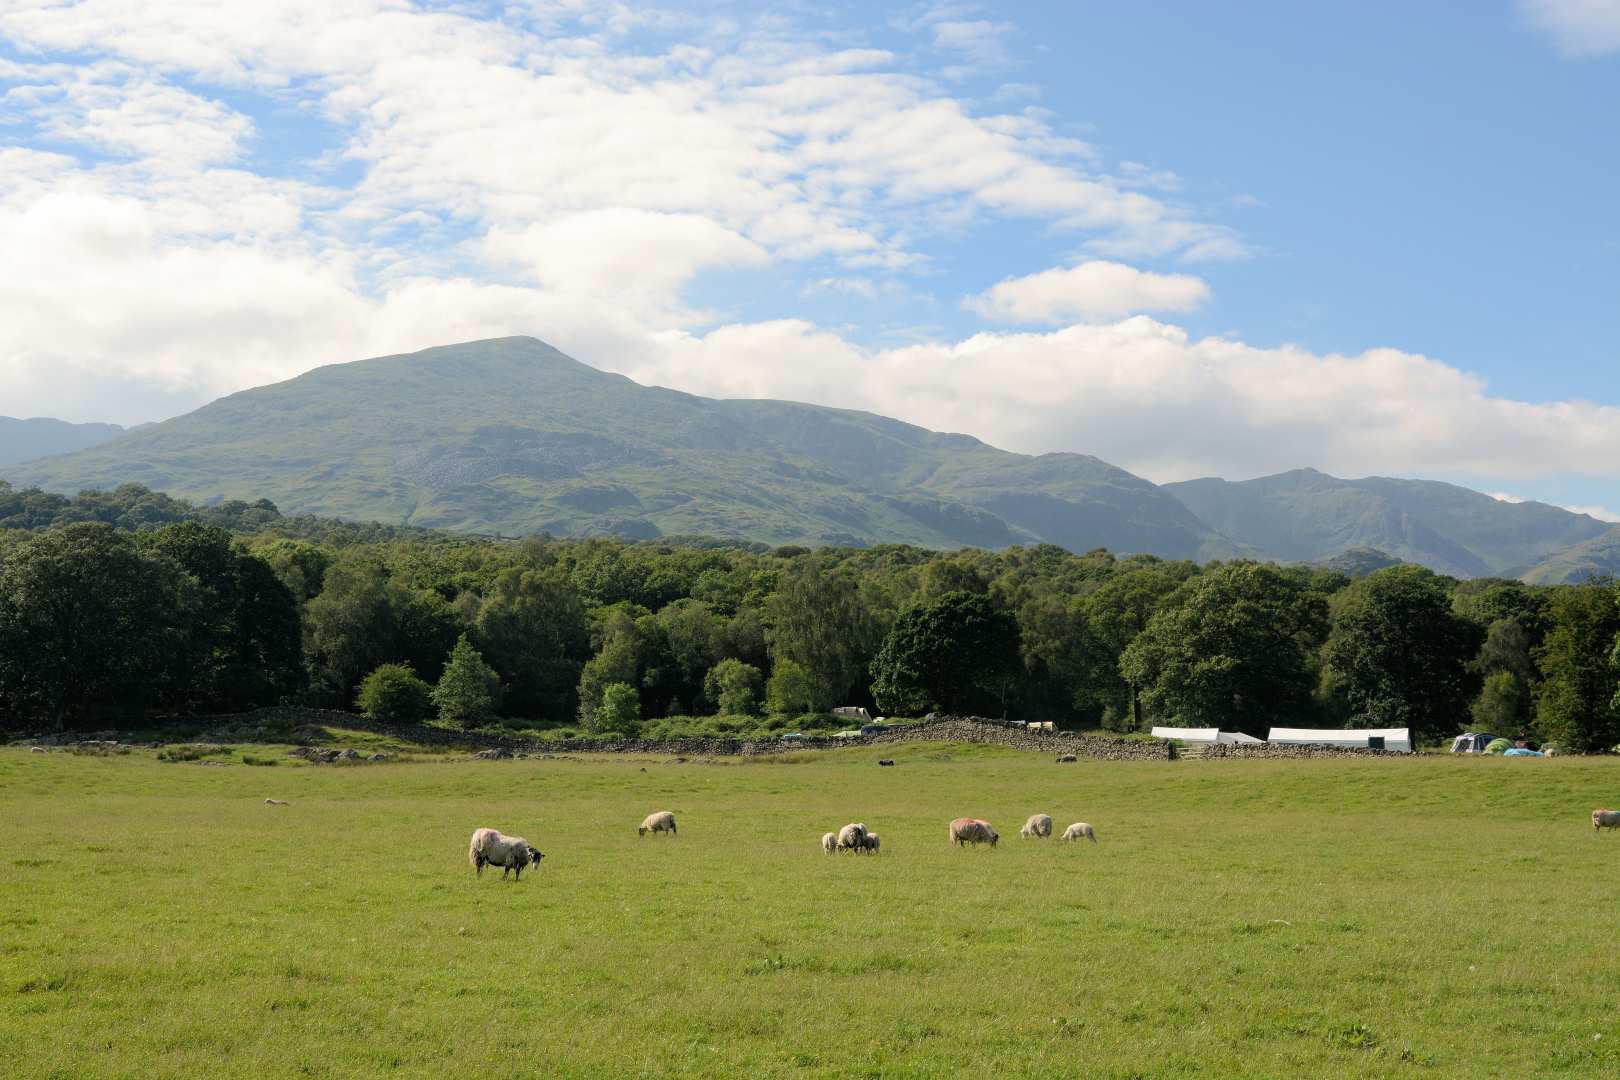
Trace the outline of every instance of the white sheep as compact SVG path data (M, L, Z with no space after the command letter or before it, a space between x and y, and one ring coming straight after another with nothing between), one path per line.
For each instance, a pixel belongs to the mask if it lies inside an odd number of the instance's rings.
M1605 809L1595 809L1592 813L1592 822L1594 829L1599 831L1604 828L1620 828L1620 811Z
M678 835L674 816L672 812L666 811L659 811L648 815L638 828L638 836L644 836L649 833L668 832L673 835Z
M950 840L960 846L964 846L969 843L976 845L980 843L988 843L994 849L1000 837L989 823L980 819L958 818L950 822Z
M1025 838L1050 838L1053 826L1052 818L1048 815L1038 813L1030 816L1020 831L1021 836Z
M837 849L837 834L830 832L826 832L822 838L822 847L827 854L834 854Z
M1062 835L1061 840L1066 841L1076 841L1083 838L1089 840L1093 843L1097 843L1094 829L1089 823L1077 822L1069 826Z
M522 870L531 865L537 866L544 855L521 837L508 837L491 828L478 828L472 835L469 851L469 860L480 878L485 865L503 866L503 881L510 872L520 881Z
M837 847L841 850L850 850L858 853L865 850L865 838L867 834L865 823L850 823L840 829L837 838Z
M864 838L863 845L865 851L876 854L880 851L880 838L878 834L868 832Z

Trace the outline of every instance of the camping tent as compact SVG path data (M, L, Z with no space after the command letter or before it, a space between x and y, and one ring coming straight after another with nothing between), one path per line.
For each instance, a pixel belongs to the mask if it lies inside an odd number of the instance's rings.
M1493 735L1476 732L1467 732L1455 737L1450 753L1482 753L1489 744L1497 738Z
M1371 747L1400 752L1412 752L1412 746L1409 729L1303 729L1271 728L1268 742L1283 745L1317 745L1347 747Z
M1264 741L1242 733L1224 732L1214 728L1182 728L1154 726L1150 733L1157 738L1172 739L1191 744L1258 744Z

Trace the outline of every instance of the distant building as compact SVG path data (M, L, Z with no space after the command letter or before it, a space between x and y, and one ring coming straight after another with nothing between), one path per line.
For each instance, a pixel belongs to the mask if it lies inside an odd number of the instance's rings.
M1390 729L1303 729L1271 728L1268 739L1270 743L1282 745L1314 745L1371 748L1397 752L1411 752L1413 748L1408 728Z
M1150 732L1156 738L1171 739L1190 744L1261 744L1263 740L1241 733L1221 731L1215 728L1186 728L1154 726Z

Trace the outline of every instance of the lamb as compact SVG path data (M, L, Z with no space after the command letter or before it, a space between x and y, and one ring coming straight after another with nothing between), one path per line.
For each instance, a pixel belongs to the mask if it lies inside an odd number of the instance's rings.
M1021 836L1025 838L1048 838L1051 834L1053 826L1052 819L1049 815L1037 813L1031 816L1020 831Z
M880 845L880 838L878 834L872 833L867 833L863 840L863 847L865 851L875 854L879 853Z
M678 835L674 815L669 811L659 811L648 815L638 828L638 836L644 836L649 833L668 832L673 835Z
M949 838L959 846L964 846L969 843L976 845L980 843L988 843L994 849L1000 837L989 823L980 819L958 818L951 821Z
M513 880L520 880L523 869L531 865L537 866L544 855L521 837L508 837L491 828L478 828L472 835L469 851L469 860L480 878L485 864L503 866L503 881L509 872L515 875Z
M837 838L837 845L839 850L852 850L858 853L865 850L865 838L867 834L865 823L851 823L840 829Z
M1079 822L1070 825L1060 838L1064 841L1076 841L1083 838L1089 840L1093 843L1097 843L1094 829L1089 823Z
M1595 809L1592 813L1592 823L1595 830L1600 831L1604 828L1620 828L1620 811L1605 809Z
M837 850L837 834L831 832L823 834L822 841L822 847L827 854L834 854Z

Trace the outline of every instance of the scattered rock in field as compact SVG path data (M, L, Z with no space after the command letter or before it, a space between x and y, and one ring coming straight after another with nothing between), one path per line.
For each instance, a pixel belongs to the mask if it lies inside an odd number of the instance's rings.
M513 758L513 753L509 750L502 748L493 748L480 751L473 755L473 759L484 760L504 760Z
M43 747L35 745L30 747L30 751L33 753L47 753L48 751Z
M291 804L284 800L279 800L272 798L266 798L264 801L266 805L277 806L287 806Z

